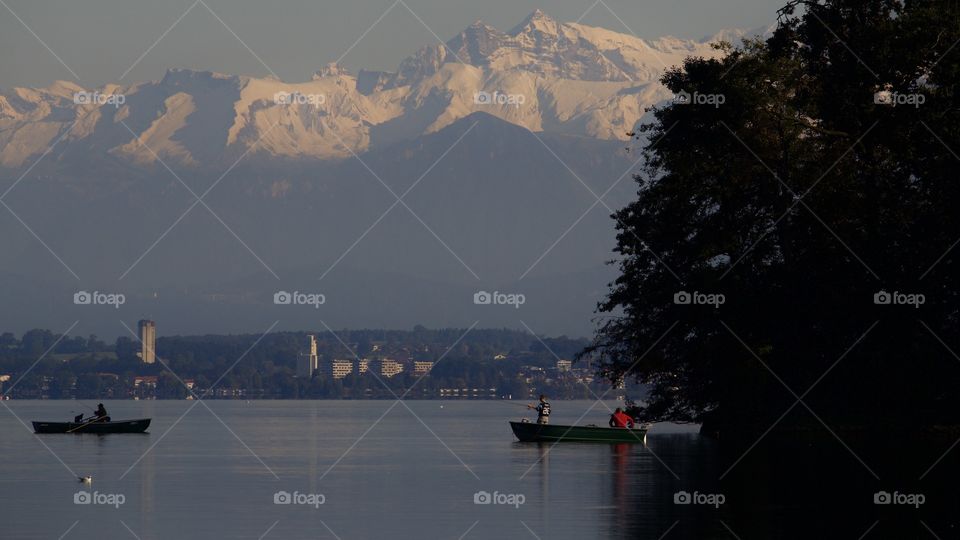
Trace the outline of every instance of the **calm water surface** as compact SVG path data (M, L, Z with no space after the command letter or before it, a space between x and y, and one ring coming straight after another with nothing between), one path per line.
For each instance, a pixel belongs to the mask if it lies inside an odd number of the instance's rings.
M914 471L876 479L837 442L812 445L797 455L817 455L823 448L828 464L793 463L796 449L754 450L719 480L748 446L702 438L689 426L657 425L645 445L563 444L558 446L516 443L506 421L527 415L519 402L383 401L192 401L106 402L113 419L152 417L148 435L32 435L30 420L67 420L82 404L68 401L9 401L0 410L0 538L142 538L273 538L280 539L315 538L735 538L784 537L803 529L800 517L820 531L838 515L849 519L828 529L856 539L877 521L871 534L880 539L893 521L918 532L927 525L945 537L956 538L957 490L919 483L902 487L927 490L927 502L920 508L876 507L870 499L874 491L904 484ZM571 423L588 411L593 402L554 402L553 423ZM676 492L724 495L722 506L674 504ZM275 495L279 492L322 495L323 505L274 504ZM123 496L123 504L74 504L79 490ZM476 492L510 495L523 504L474 504ZM921 473L949 444L937 443L916 464ZM930 479L952 486L952 457ZM605 423L606 409L597 405L579 423ZM86 487L75 478L92 474L94 483Z

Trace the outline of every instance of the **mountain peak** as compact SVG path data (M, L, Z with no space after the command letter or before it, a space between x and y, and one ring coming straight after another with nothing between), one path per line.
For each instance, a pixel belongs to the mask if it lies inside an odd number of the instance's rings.
M169 69L161 80L125 86L126 110L114 112L104 106L102 115L117 114L158 154L154 155L132 139L125 125L93 119L71 134L70 141L83 140L76 155L89 156L94 148L137 164L154 162L156 156L189 166L218 163L256 148L258 154L284 159L342 159L350 150L364 151L436 131L474 113L483 113L473 120L507 122L530 130L615 140L636 126L648 108L673 97L659 82L665 65L679 65L689 55L713 58L724 54L701 42L670 37L648 42L633 36L583 24L558 22L537 8L509 34L477 21L445 43L429 44L402 61L395 72L360 71L355 78L335 62L324 67L309 81L288 83L271 78L231 75L193 69ZM75 93L84 90L73 83L58 83L51 87L0 92L0 168L17 168L55 143L56 134L71 130L72 123L89 113L90 107L74 101ZM100 95L115 94L115 85L99 88ZM737 38L737 31L725 31L718 37ZM277 124L284 128L269 132Z
M478 19L459 34L461 36L465 34L471 35L484 34L501 34L501 32L495 28L487 24L480 19Z
M46 91L55 95L71 95L75 92L84 90L83 88L73 81L57 80L55 82L47 87Z
M551 19L544 11L537 7L527 18L527 20L542 19Z
M776 24L746 30L733 28L731 29L724 29L715 34L702 38L700 42L707 43L712 43L720 41L726 41L734 45L739 45L743 40L751 38L760 37L766 38L771 36L776 29Z
M489 55L503 47L507 36L498 30L478 20L446 43L446 50L453 52L455 58L470 65L479 66L488 64Z
M325 67L320 70L316 71L312 77L312 80L320 80L329 77L336 77L349 75L349 71L341 65L336 62L329 62Z
M537 8L520 23L509 32L509 34L515 36L525 32L538 31L542 33L553 34L557 34L559 30L559 23L548 15L542 10Z

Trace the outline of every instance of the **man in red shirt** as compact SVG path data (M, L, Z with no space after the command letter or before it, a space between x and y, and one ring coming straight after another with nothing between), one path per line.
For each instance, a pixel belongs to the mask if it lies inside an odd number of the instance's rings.
M610 418L609 423L609 427L622 428L634 428L634 422L631 417L623 412L621 408L617 408Z

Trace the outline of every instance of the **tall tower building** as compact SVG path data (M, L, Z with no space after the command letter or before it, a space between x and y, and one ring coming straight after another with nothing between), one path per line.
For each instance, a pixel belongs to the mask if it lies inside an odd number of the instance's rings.
M140 356L143 362L149 364L153 364L156 359L155 352L156 326L154 321L150 320L138 320L139 335L141 343L141 351Z
M317 350L317 343L315 335L309 335L309 354L300 353L297 364L297 377L311 377L314 372L318 369L319 365Z

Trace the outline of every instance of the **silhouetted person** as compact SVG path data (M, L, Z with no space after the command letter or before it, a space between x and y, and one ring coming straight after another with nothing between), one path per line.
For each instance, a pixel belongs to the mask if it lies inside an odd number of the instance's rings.
M634 428L634 421L630 416L623 412L621 408L616 408L609 421L609 426L617 428Z
M542 424L548 424L551 410L550 405L546 400L546 395L541 394L539 398L539 403L535 406L527 404L528 409L535 409L538 414L537 423Z
M109 422L110 419L104 406L101 402L97 408L95 412L96 422Z

